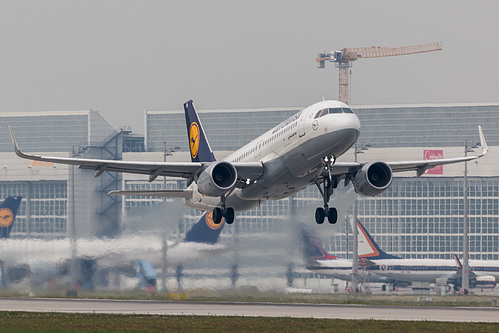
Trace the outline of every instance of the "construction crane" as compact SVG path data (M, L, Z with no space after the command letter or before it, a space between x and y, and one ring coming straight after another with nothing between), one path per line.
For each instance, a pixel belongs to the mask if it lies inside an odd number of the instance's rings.
M400 47L371 47L345 48L339 51L333 51L330 53L320 53L316 59L319 68L325 68L325 61L335 62L335 67L339 69L339 100L345 104L349 104L349 68L352 67L352 62L362 58L372 58L394 56L413 54L442 50L442 44L439 42L425 44Z

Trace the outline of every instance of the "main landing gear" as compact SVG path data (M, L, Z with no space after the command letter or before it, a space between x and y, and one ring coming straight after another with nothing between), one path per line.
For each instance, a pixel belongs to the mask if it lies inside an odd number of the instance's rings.
M222 218L225 218L226 223L231 225L234 221L235 217L235 213L233 208L231 207L226 207L225 204L225 196L221 196L221 204L213 209L213 220L215 224L219 224L221 222Z
M328 175L324 179L323 183L323 188L321 188L319 180L315 182L323 198L324 206L316 209L315 215L315 219L318 224L323 224L326 216L330 224L336 224L338 216L337 209L333 207L329 208L328 203L332 194L334 190L337 186L337 180L332 177L331 173L332 167L335 161L334 156L330 160L326 157L324 160L326 164L326 168L328 171Z

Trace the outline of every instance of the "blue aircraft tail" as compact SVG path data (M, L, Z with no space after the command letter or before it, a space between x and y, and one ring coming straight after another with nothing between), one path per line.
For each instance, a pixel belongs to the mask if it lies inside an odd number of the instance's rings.
M22 197L18 196L11 197L7 197L0 206L0 238L9 238L12 227L19 207L22 199Z
M303 255L306 260L321 260L328 259L332 260L336 259L340 259L340 257L335 256L328 253L323 247L321 239L310 230L302 226L301 233L301 239L303 250Z
M192 162L212 162L216 160L212 150L209 144L203 128L196 111L193 105L193 101L190 100L184 104L184 108L189 139L189 146L191 157Z
M357 221L357 225L359 233L358 232L359 252L359 258L376 259L399 259L401 258L388 254L382 250L358 219Z
M157 282L156 273L150 262L138 260L134 260L134 265L136 276L139 280L137 288L149 291L156 291L157 286Z
M191 242L213 244L217 243L220 234L222 230L225 223L225 218L218 224L214 223L213 218L213 212L208 212L203 214L199 220L192 227L187 233L185 237L184 242Z

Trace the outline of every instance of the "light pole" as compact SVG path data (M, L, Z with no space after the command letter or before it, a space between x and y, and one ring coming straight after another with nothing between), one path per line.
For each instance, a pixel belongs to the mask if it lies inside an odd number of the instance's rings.
M168 268L167 255L168 247L166 237L166 233L163 233L162 242L162 272L161 277L162 291L165 292L167 291L166 282L167 272L168 274L167 266ZM168 146L166 141L164 141L164 145L163 162L166 162L166 157L173 155L176 149L180 149L180 147L172 145ZM167 187L166 182L166 175L163 178L163 190L166 190ZM165 204L167 199L165 196L163 200Z
M469 288L470 290L469 283L469 238L468 205L468 198L467 165L467 161L465 161L463 194L464 200L464 209L463 232L463 257L462 280L462 290L464 294L468 294ZM479 145L477 141L471 141L465 140L465 158L468 152L473 152L473 149L478 147Z
M354 204L353 220L351 224L352 228L353 244L352 272L352 288L354 293L356 293L358 289L358 283L357 279L358 271L358 263L359 259L358 254L358 228L357 230L358 201L356 197ZM357 156L359 154L364 153L365 150L368 150L371 145L367 143L362 143L362 142L358 145L356 142L354 149L354 157L356 164L358 159Z
M78 273L76 264L77 252L77 242L76 224L75 220L76 216L75 211L75 167L73 164L71 167L71 175L70 183L71 187L70 196L70 200L69 205L70 213L68 217L70 218L69 228L70 248L71 254L71 258L69 270L70 280L71 286L70 284L71 291L67 291L73 294L77 292L73 288L75 287L77 280L77 275ZM72 148L72 157L78 157L88 149L88 146L80 147L77 150L74 145Z

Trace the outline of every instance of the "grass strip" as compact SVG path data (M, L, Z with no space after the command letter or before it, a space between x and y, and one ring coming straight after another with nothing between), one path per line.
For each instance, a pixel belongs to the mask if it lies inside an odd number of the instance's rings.
M221 316L173 316L139 315L95 314L40 313L32 312L8 312L0 312L0 328L2 332L53 332L57 331L88 332L193 332L201 331L206 332L343 332L348 331L367 332L499 332L499 324L477 323L458 323L419 321L388 321L366 320L318 319L283 318Z

